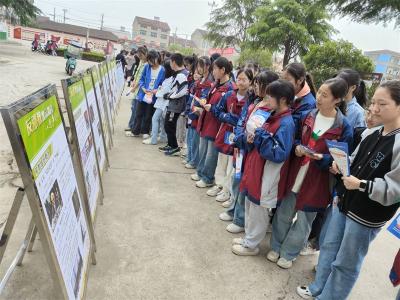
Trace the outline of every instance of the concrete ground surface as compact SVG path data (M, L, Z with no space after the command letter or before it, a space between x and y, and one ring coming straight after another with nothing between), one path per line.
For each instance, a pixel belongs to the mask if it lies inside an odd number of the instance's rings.
M97 249L97 265L90 267L86 299L275 299L279 300L300 299L295 293L296 285L312 282L314 274L312 270L318 256L299 257L291 270L283 270L265 259L269 247L269 233L262 244L260 255L255 257L238 257L230 251L233 236L225 230L227 223L218 220L218 214L224 210L213 198L206 196L205 189L197 189L189 177L192 172L184 168L179 157L165 157L156 146L142 145L142 138L126 138L123 132L130 115L130 100L123 96L116 124L114 139L114 147L109 154L111 167L103 179L105 194L104 205L99 207L95 226ZM397 291L390 284L388 274L399 245L398 240L383 228L371 247L362 269L361 275L349 299L371 299L394 300ZM0 299L58 299L40 243L37 238L33 253L27 253L22 267L16 268ZM15 254L25 234L31 214L25 199L3 263L0 267L0 276L4 275L5 270ZM1 201L10 201L14 188L8 184L9 194L1 193Z

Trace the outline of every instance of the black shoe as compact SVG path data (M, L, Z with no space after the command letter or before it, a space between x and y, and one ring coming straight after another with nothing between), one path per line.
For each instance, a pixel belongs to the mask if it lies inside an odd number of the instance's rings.
M178 156L179 154L181 149L178 147L176 148L171 148L167 151L165 151L165 155L170 156Z
M172 148L168 145L164 145L166 146L159 147L159 149L162 153L163 152L170 150Z

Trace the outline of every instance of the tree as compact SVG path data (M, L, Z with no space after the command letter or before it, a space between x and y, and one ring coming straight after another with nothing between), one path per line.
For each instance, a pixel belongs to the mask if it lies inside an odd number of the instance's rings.
M302 57L308 71L313 75L316 85L319 86L326 80L330 78L343 68L351 68L357 71L362 75L372 73L374 69L374 64L370 59L362 54L361 50L357 49L353 44L347 41L341 40L339 41L328 41L321 45L311 45L307 54Z
M248 34L247 30L253 23L255 18L254 13L258 6L265 2L262 0L224 0L223 4L219 7L212 10L211 13L210 21L206 23L207 33L206 38L216 47L221 47L238 45L240 46L243 42L247 42L248 38Z
M283 62L283 66L287 65L290 61L298 56L306 53L310 44L318 44L328 39L329 35L334 32L333 27L326 21L329 19L326 11L321 5L315 5L313 0L275 0L263 5L256 10L256 22L250 27L248 31L252 38L251 43L252 47L264 47L273 51L283 51L284 55Z
M246 64L246 62L255 62L255 63L259 64L259 66L267 68L272 66L272 55L270 51L265 49L257 49L245 48L240 54L240 56L237 62L238 64L242 66Z
M192 48L188 47L184 47L178 44L171 44L170 46L169 44L168 50L171 52L176 52L180 53L185 56L189 56L194 54L195 52L196 54L196 50Z
M37 14L41 13L41 11L34 5L29 1L27 0L0 0L0 7L4 7L7 9L11 9L14 14L18 17L22 25L28 24L35 18Z
M319 0L321 4L326 5L334 10L335 13L344 16L349 16L353 21L360 22L373 22L377 23L381 22L385 23L395 21L395 27L400 25L400 0Z

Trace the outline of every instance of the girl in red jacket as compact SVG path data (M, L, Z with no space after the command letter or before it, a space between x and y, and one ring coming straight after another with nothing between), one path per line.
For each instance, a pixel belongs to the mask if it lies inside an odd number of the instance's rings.
M191 175L191 179L196 181L196 186L200 188L210 187L214 185L216 168L218 159L218 152L214 144L214 141L221 124L219 120L211 113L211 108L217 104L226 93L236 88L230 79L230 74L232 70L232 65L225 57L220 57L213 62L213 74L215 81L214 86L212 87L207 99L198 99L204 110L201 115L197 127L200 135L199 156L200 159L197 168L197 173Z
M300 117L300 132L297 132L295 143L295 155L292 155L289 168L285 173L287 177L287 181L282 180L284 188L278 197L280 204L273 219L273 230L271 238L271 249L266 258L282 268L290 268L304 246L310 233L312 223L316 216L317 212L323 212L330 202L332 193L329 184L330 176L329 169L333 160L326 145L326 140L335 140L351 144L353 130L344 116L345 104L343 98L347 93L348 87L346 82L338 77L327 81L318 89L317 100L317 108ZM297 213L297 219L293 224L293 219Z
M294 139L295 125L289 108L294 99L295 94L293 85L289 82L284 80L278 80L268 85L266 97L256 105L252 104L249 108L249 114L245 123L245 135L247 142L248 153L245 160L243 176L240 185L240 191L246 197L245 204L245 237L234 239L232 249L233 253L240 255L256 255L260 252L258 247L265 236L270 222L269 209L276 207L280 186L280 182L283 177L282 171L290 155ZM258 126L253 125L259 121Z

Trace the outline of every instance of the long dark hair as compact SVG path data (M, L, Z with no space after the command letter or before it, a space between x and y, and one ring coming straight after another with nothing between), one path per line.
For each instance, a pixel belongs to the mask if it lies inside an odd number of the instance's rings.
M254 83L258 83L260 92L263 94L266 94L267 87L270 83L275 81L279 79L279 75L274 72L269 70L265 71L263 71L257 74L257 75L254 80ZM262 95L258 95L256 96L260 96Z
M166 59L164 62L163 67L164 65L165 73L165 78L168 78L174 75L175 73L175 72L171 67L170 63L170 59Z
M232 64L229 60L222 56L218 58L212 63L220 69L224 68L225 72L225 74L230 75L233 69L233 65Z
M191 66L190 71L189 69L190 74L194 75L193 74L195 73L197 62L197 57L194 53L192 56L185 56L184 59L184 63L186 64L190 64Z
M352 69L341 69L337 75L337 77L344 79L347 83L349 87L354 85L357 88L353 91L353 95L357 100L358 104L363 107L365 107L368 100L367 96L367 92L365 82L361 79L360 74L356 71Z
M253 83L254 78L254 74L252 69L248 68L250 69L242 69L238 70L237 74L237 78L241 73L244 73L249 80L251 84L252 83Z
M286 104L290 107L293 101L294 101L295 93L293 84L286 80L280 79L275 81L274 81L267 86L266 93L268 95L275 98L278 102L279 107L280 105L280 101L283 97L286 101Z
M310 90L314 97L316 96L316 89L311 74L307 73L304 65L300 63L290 63L284 67L284 71L287 71L296 81L302 79L300 78L304 78L304 81L303 81L301 86L304 87L306 81L310 89Z
M344 99L348 92L348 86L347 82L343 79L339 77L338 77L327 80L322 84L328 85L329 88L332 94L336 99L340 99L341 100L337 106L339 110L344 114L342 115L346 115L346 111L347 107L346 101Z

